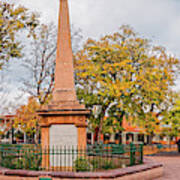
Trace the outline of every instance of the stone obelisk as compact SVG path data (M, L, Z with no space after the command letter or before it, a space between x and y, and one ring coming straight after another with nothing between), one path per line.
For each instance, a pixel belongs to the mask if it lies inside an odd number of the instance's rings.
M80 104L77 99L76 94L74 80L73 57L71 43L71 35L69 17L68 3L67 0L60 0L59 23L58 27L57 50L56 60L55 77L55 86L52 99L46 107L44 107L38 112L42 119L40 123L41 127L41 142L42 146L77 146L86 147L86 117L89 113L89 111L85 109L85 106Z

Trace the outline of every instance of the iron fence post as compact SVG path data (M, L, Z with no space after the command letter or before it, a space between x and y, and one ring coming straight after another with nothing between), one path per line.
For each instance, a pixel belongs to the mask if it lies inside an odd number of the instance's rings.
M135 163L135 158L134 147L133 143L130 143L130 166L133 166Z
M143 143L139 145L140 147L140 162L138 163L142 164L143 162Z

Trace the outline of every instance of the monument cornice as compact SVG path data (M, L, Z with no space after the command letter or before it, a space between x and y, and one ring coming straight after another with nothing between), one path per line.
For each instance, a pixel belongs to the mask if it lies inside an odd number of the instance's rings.
M39 115L44 116L51 116L55 115L55 116L70 115L89 115L90 113L90 111L86 109L57 109L53 110L49 109L47 110L41 110L37 111Z
M87 127L87 125L86 120L84 115L76 115L76 118L73 117L73 115L69 115L65 117L65 115L62 115L60 118L59 113L57 117L57 115L54 115L54 117L49 115L49 116L44 117L42 121L40 122L40 126L43 127L50 127L52 125L61 125L59 124L68 125L75 125L77 127ZM58 118L58 122L57 120Z

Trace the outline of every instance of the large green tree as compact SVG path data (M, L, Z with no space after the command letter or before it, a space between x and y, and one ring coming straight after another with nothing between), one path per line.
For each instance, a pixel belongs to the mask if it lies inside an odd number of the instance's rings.
M18 37L17 39L17 34L18 32L22 32L22 30L28 30L28 36L33 35L33 32L35 28L38 24L37 16L33 13L29 12L29 10L21 6L19 6L5 2L0 2L0 70L4 64L11 58L16 57L21 57L21 51L22 47L21 42Z
M147 126L153 121L154 113L161 113L166 110L171 102L171 87L174 83L175 75L174 68L179 62L177 59L169 55L163 47L153 46L150 41L142 37L133 31L133 29L128 26L122 26L119 31L111 35L105 36L98 41L90 39L85 44L83 49L77 53L75 62L76 70L76 82L78 85L78 96L81 101L85 103L87 107L93 108L93 105L101 105L101 112L98 117L95 118L93 114L90 118L90 123L99 130L98 134L110 130L114 132L122 128L121 127L122 120L124 116L128 121L128 116L139 125L148 128Z
M170 110L166 112L163 117L163 126L162 130L163 128L163 133L166 135L173 137L178 137L180 134L180 98L178 94L176 94L173 106L169 109Z

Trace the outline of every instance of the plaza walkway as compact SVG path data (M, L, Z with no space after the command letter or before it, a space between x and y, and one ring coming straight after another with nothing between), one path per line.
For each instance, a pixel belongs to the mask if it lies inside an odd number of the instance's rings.
M174 153L171 154L156 156L149 157L147 158L161 163L164 165L164 176L161 178L155 179L158 180L180 180L180 155L177 153L172 154Z

